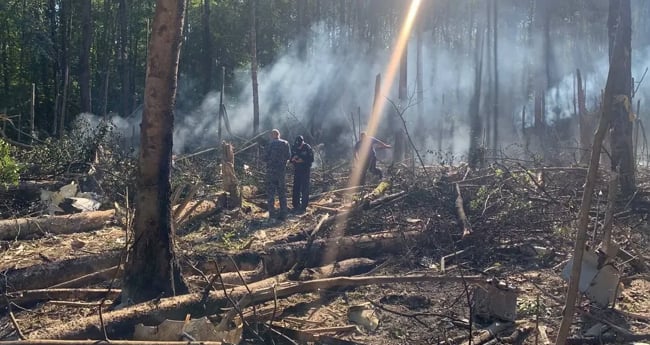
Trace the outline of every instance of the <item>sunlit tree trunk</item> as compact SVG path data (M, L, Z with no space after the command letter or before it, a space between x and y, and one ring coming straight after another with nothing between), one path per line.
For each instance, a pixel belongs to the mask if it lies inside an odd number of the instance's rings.
M185 0L157 0L147 63L148 68L145 84L144 108L141 126L141 136L137 183L136 206L134 222L134 241L126 264L122 302L140 302L163 296L170 296L187 292L174 251L174 236L170 201L171 193L170 175L174 116L173 111L176 94L178 63L182 32Z

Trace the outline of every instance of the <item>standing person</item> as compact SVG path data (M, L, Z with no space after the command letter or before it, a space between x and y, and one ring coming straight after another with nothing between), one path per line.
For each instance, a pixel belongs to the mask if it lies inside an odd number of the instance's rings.
M314 160L314 153L310 145L304 142L303 136L297 136L292 147L292 155L291 162L294 166L294 174L292 200L293 210L295 213L300 214L305 212L309 201L310 177L310 172L311 166Z
M266 148L266 156L267 172L266 176L267 182L267 196L269 215L269 219L277 218L283 221L286 217L287 213L286 183L285 180L286 165L291 156L290 146L287 141L280 138L280 130L274 129L270 132L271 141ZM274 202L277 193L280 205L280 211L276 216Z
M364 184L367 171L369 171L381 179L383 176L382 171L376 167L377 159L376 157L375 144L381 148L391 148L392 146L383 142L375 137L368 136L365 131L360 133L360 137L355 146L355 158L356 164L361 166L361 177L360 184ZM364 155L361 151L362 144L367 141L370 141L367 153ZM364 158L366 159L362 162L360 160Z

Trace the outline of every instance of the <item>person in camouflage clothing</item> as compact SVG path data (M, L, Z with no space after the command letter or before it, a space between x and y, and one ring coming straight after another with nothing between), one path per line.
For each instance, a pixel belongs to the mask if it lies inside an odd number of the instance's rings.
M280 138L280 133L278 129L271 130L271 140L266 149L266 155L265 159L267 167L266 179L267 181L267 196L269 215L269 219L278 218L283 221L287 214L287 204L285 176L286 166L291 156L290 144L287 141ZM276 193L278 197L280 205L280 210L277 215L274 204Z

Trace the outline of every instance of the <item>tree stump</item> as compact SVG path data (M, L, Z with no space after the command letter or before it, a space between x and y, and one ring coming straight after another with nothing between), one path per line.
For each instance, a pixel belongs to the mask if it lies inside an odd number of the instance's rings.
M238 180L235 173L234 166L234 158L233 147L230 143L223 141L222 144L222 164L223 186L225 191L229 193L229 199L228 206L232 208L241 207L241 197Z

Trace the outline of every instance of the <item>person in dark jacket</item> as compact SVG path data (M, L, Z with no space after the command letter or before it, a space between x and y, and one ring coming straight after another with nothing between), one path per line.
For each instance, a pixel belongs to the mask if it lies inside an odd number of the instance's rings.
M375 137L369 136L365 132L361 132L359 140L354 146L356 164L361 165L361 178L360 183L364 185L367 171L369 171L381 179L383 176L382 171L376 166L377 162L375 146L382 148L391 148L392 146L383 142ZM362 146L364 146L364 142L369 142L370 143L366 143L368 151L362 153Z
M292 203L294 212L299 214L305 212L309 201L310 177L310 172L311 166L314 160L314 154L313 150L309 144L305 143L303 136L297 136L292 147L292 155L291 162L294 166L294 175L293 186Z
M271 142L267 145L265 158L267 169L266 175L267 189L267 196L269 215L270 220L277 217L282 221L286 216L288 211L287 207L286 188L285 175L287 163L291 156L290 147L289 143L285 140L280 138L280 131L274 128L271 132ZM275 214L275 196L277 193L280 206L279 214Z

